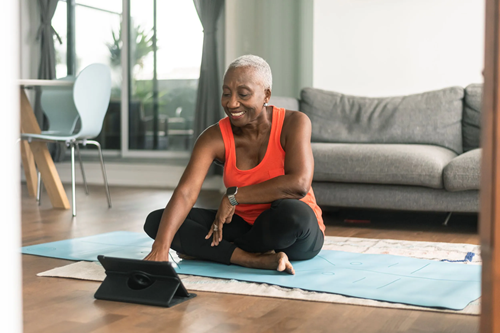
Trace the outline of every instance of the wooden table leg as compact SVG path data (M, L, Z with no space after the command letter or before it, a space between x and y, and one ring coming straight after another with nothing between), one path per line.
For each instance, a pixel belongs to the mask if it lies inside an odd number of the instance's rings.
M65 191L63 187L59 176L49 152L46 143L37 141L33 141L29 144L35 161L39 170L50 200L54 208L69 209L70 205ZM33 110L25 93L24 89L21 89L20 97L21 99L21 113L21 128L23 133L33 133L37 134L42 133L35 117ZM25 168L31 169L32 166L28 166L24 165Z
M34 157L30 148L29 143L24 140L21 140L21 155L23 167L27 184L28 192L30 197L36 196L37 186L37 173L34 160Z

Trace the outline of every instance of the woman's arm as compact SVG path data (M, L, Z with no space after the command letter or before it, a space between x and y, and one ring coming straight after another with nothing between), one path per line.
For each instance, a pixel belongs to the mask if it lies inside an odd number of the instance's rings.
M314 161L310 142L311 138L311 123L308 117L304 113L293 111L287 111L287 116L285 119L282 131L282 142L286 153L285 158L285 175L277 177L261 183L245 187L239 188L235 197L238 203L249 204L268 203L283 198L301 199L309 192L312 181L314 169Z
M214 159L221 159L224 153L224 147L222 137L217 125L213 125L201 134L195 145L189 162L174 192L163 213L155 241L151 252L145 259L155 261L168 261L168 253L174 236L195 203L208 170Z

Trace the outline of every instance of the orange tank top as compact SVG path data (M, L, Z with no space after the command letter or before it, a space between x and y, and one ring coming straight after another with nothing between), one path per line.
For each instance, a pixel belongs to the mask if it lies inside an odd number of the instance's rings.
M223 138L225 149L225 159L223 179L226 188L235 186L242 187L257 184L285 174L284 170L285 152L282 147L280 141L283 124L285 116L285 109L273 106L273 110L271 131L267 149L264 157L260 163L254 168L247 170L241 170L236 167L236 160L235 143L230 121L231 120L227 117L219 121L219 125ZM271 203L265 204L240 204L235 207L235 213L241 217L248 223L253 225L257 217L265 210L270 209ZM324 233L325 228L322 217L322 212L316 202L313 190L311 187L306 196L300 199L311 207L317 218L321 230Z

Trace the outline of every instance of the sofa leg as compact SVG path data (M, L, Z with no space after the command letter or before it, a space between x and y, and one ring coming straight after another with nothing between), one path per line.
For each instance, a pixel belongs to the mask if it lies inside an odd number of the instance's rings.
M446 217L445 221L444 221L443 225L447 226L452 214L452 212L449 212Z

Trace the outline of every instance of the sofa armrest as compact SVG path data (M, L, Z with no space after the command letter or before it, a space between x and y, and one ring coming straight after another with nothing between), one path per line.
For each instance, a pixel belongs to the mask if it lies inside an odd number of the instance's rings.
M299 109L299 103L297 99L296 98L288 97L276 96L272 96L270 100L269 105L273 105L280 108L285 108L285 109L298 111Z

